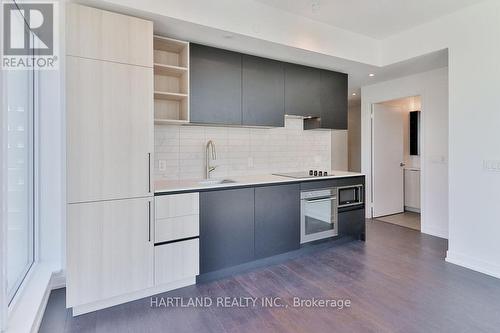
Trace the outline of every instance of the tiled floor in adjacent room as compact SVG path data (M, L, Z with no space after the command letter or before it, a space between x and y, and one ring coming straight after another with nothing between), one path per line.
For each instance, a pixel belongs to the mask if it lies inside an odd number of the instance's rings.
M399 214L390 215L377 218L377 220L388 223L394 224L412 229L420 231L421 229L421 217L419 213L411 212L407 211Z

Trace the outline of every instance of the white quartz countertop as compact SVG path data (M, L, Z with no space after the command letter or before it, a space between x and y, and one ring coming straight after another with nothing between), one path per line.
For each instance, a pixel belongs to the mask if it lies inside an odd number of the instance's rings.
M348 177L364 176L364 174L351 172L333 170L329 172L329 176L310 178L292 178L270 174L264 175L229 177L223 178L235 181L231 183L211 184L203 183L204 179L182 180L159 180L155 181L155 193L162 193L186 191L192 191L222 188L226 188L257 185L296 182L314 181Z

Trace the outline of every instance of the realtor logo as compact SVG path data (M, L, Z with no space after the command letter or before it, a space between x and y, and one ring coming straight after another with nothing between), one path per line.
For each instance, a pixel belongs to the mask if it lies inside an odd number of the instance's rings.
M31 68L40 69L56 69L57 61L57 41L58 34L56 22L57 14L56 9L58 4L54 2L41 2L7 1L2 4L3 18L2 69L27 69Z

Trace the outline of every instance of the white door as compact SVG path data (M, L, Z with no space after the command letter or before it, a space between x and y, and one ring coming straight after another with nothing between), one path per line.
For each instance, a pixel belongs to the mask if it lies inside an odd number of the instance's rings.
M373 217L377 217L404 212L403 166L400 164L404 161L403 138L404 114L399 107L381 104L374 104L373 109Z

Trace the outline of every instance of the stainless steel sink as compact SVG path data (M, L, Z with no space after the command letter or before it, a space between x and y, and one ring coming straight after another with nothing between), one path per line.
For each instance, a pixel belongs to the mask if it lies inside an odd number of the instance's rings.
M199 184L204 185L214 185L221 184L236 183L236 181L229 179L209 179L205 180L199 181Z

